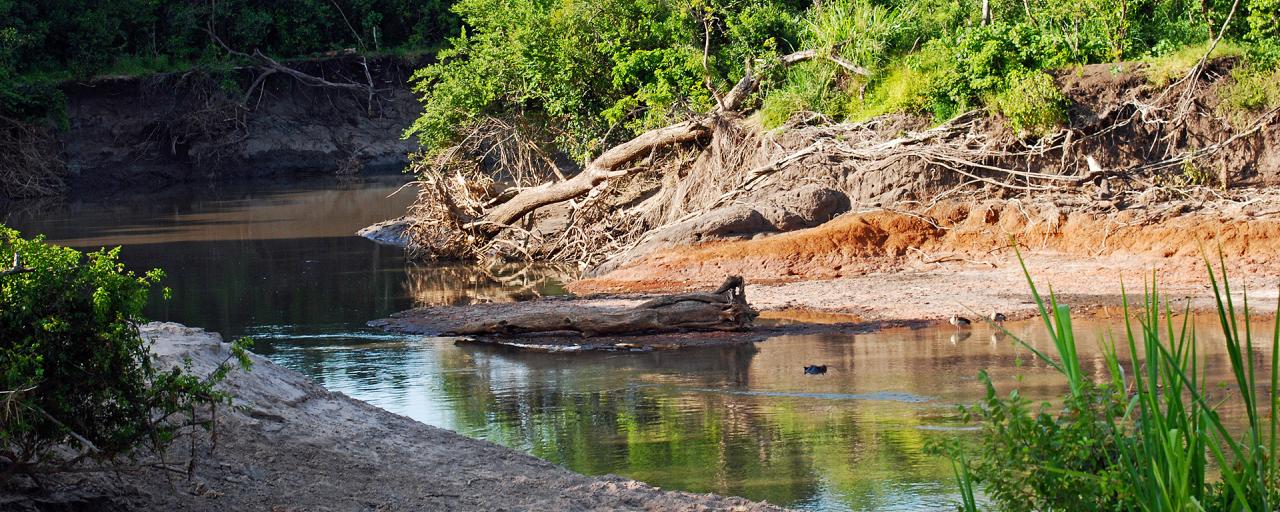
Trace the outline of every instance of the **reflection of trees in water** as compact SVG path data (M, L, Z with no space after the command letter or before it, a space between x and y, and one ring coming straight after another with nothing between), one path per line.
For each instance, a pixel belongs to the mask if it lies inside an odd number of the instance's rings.
M417 306L461 305L479 303L523 301L549 295L565 294L562 284L576 277L577 271L570 266L561 264L442 265L433 264L410 264L406 266L405 287Z
M676 354L547 356L478 349L454 351L442 359L441 388L451 401L459 430L519 449L586 474L616 473L664 487L699 492L718 492L789 505L813 501L829 491L849 496L858 508L892 505L895 498L883 490L888 482L941 482L949 484L947 472L923 454L925 432L914 428L916 410L897 410L883 418L885 407L850 401L824 401L723 392L718 390L744 390L755 350L749 347L684 352Z

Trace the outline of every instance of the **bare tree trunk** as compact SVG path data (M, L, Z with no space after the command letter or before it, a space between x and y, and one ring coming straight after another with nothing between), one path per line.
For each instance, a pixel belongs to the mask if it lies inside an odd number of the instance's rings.
M708 119L692 120L646 132L631 140L610 149L591 162L583 171L568 180L546 184L524 190L488 212L480 219L467 226L483 233L495 233L509 226L521 217L543 206L569 200L585 194L608 179L627 175L628 171L617 168L648 153L656 148L692 141L705 134L709 126Z

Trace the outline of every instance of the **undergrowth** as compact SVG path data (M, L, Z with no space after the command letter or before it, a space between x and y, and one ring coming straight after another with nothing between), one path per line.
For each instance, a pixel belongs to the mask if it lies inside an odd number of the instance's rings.
M1230 114L1239 114L1262 111L1280 107L1280 66L1269 67L1260 65L1243 65L1233 70L1231 74L1231 82L1221 91L1222 101L1222 107Z

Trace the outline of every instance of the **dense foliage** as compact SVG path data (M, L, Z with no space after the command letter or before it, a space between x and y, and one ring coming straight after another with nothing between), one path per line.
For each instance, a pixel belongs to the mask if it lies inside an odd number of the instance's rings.
M147 345L138 333L142 309L161 274L157 269L141 275L125 270L117 259L118 249L84 254L74 250L20 238L17 232L0 225L0 260L11 262L15 252L21 255L21 267L30 271L0 274L0 476L36 466L67 463L83 458L110 461L143 445L163 445L184 422L196 406L223 401L228 397L212 388L231 369L226 363L209 376L201 377L179 368L164 372L153 367ZM247 366L241 344L233 352ZM68 455L60 446L71 446L78 455Z
M433 49L458 30L457 20L445 0L290 0L286 1L242 0L159 2L150 0L112 0L108 1L54 0L46 1L0 0L0 112L11 117L42 115L58 103L52 82L107 73L140 73L175 70L198 65L219 65L226 62L226 52L214 44L206 30L212 28L228 45L246 52L256 49L277 57L294 57L347 48L373 52L410 48Z
M1250 60L1265 64L1255 74L1271 71L1278 39L1275 0L1243 0L1221 34L1233 3L1227 0L995 0L990 3L990 22L983 23L980 0L842 0L818 2L683 0L608 0L604 2L525 0L463 0L454 7L466 28L440 56L441 62L420 71L416 78L426 111L410 130L431 153L457 142L488 117L523 119L535 138L581 160L642 130L714 107L715 94L726 92L752 58L757 69L792 51L815 49L865 68L869 74L858 74L827 59L808 61L776 74L762 87L761 117L766 127L780 126L798 111L818 112L834 118L858 120L893 111L914 111L944 119L966 110L985 107L1008 118L1015 130L1034 136L1064 121L1067 103L1049 73L1079 65L1165 58L1190 48L1202 48L1222 34L1228 44L1247 46ZM1237 103L1248 106L1268 101L1267 91L1243 91Z
M439 57L440 62L416 73L417 89L424 97L425 113L409 130L429 148L438 149L458 139L468 126L490 116L505 118L519 116L532 121L539 139L556 142L574 157L600 151L603 142L618 140L645 128L663 124L688 113L706 111L716 102L703 82L706 76L717 90L725 92L740 75L744 59L780 48L787 50L795 45L798 6L757 0L739 3L673 2L662 0L550 1L537 0L462 0L454 8L467 27ZM709 46L704 68L704 42Z

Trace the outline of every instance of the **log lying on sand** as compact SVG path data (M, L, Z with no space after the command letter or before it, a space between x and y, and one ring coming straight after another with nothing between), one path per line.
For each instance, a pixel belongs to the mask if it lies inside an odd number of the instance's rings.
M444 333L444 335L510 335L570 331L579 332L584 337L689 331L742 331L749 330L758 314L745 300L745 281L739 276L730 276L716 291L679 294L659 297L629 309L613 312L574 312L561 315L529 314L500 319L473 322Z

